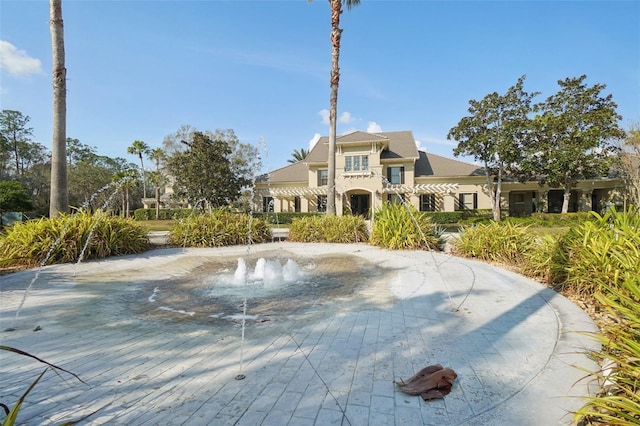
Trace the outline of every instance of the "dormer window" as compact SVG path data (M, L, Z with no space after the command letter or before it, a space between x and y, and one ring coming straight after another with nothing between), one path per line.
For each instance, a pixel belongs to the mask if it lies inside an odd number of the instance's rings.
M358 155L356 156L345 156L345 172L358 171L364 171L368 170L368 155Z

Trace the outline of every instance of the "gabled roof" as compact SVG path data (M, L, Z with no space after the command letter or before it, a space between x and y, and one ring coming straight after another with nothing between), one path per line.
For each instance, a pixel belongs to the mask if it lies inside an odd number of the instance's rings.
M411 131L399 131L393 132L369 133L360 131L356 131L345 135L342 135L336 138L336 144L344 143L365 142L380 142L387 143L387 148L381 154L381 159L394 159L407 158L418 159L418 152L416 144ZM326 163L328 156L328 146L329 138L326 136L322 136L312 149L307 157L304 161L311 163Z
M338 136L336 139L336 143L362 142L388 142L389 138L380 134L374 134L361 131L355 131L350 133ZM328 137L327 142L328 144Z
M419 151L420 157L415 164L415 177L449 177L472 176L477 176L484 175L483 169L476 165L444 157L435 154Z
M336 138L336 143L373 142L388 142L387 148L381 154L381 159L415 159L415 177L446 177L477 176L483 174L482 169L475 165L429 153L418 151L415 141L411 131L386 132L373 134L360 131L356 131ZM308 182L308 163L327 163L328 153L328 137L324 136L320 138L305 159L292 164L270 172L268 176L263 176L257 181L262 182L270 181L274 183L301 182Z

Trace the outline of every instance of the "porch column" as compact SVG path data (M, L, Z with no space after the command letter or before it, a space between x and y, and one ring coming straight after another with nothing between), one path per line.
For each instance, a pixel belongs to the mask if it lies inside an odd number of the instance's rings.
M336 214L337 216L341 216L343 215L344 201L345 194L343 193L338 193L336 199Z
M456 199L456 194L454 193L446 193L444 194L443 195L443 211L450 212L451 212L455 211Z

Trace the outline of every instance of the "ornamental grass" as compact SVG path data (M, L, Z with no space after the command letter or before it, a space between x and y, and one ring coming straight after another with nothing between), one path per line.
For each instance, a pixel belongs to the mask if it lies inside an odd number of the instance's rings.
M5 233L0 238L0 266L22 265L30 267L50 264L75 262L84 259L95 259L110 256L140 253L148 249L149 243L146 229L132 219L126 219L100 211L92 214L84 210L73 214L61 214L53 218L42 218L25 222L18 222L5 229Z
M354 243L367 242L369 239L366 222L362 216L348 216L323 215L319 216L309 216L293 219L289 231L288 240L292 241L301 242L332 243Z
M417 211L414 207L410 205L390 203L384 203L382 207L375 212L370 242L373 245L382 247L393 250L404 249L417 249L438 250L439 246L440 240L430 219L426 213Z
M249 214L231 212L225 209L218 209L209 214L196 214L178 221L171 229L169 233L169 240L172 245L187 247L217 247L255 243L262 243L271 241L271 231L265 221L259 218L252 218Z

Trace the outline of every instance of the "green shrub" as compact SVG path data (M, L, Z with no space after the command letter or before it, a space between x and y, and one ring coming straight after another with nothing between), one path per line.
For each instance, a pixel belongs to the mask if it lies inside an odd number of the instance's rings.
M82 211L71 215L59 215L52 219L44 218L18 223L8 228L5 235L0 241L0 258L5 266L16 265L37 266L42 264L65 263L77 261L89 237L92 237L83 255L83 259L103 258L109 256L139 253L148 249L149 242L146 229L132 219L126 219L116 216L112 216L100 211L93 214Z
M424 212L424 215L430 219L431 223L438 224L456 224L461 222L463 218L463 211L455 211L453 212Z
M439 239L436 235L434 228L428 216L409 205L388 203L384 203L381 208L374 213L374 222L370 240L370 244L391 249L438 249L439 245Z
M531 253L536 244L536 238L528 231L528 227L517 224L497 222L491 222L486 224L481 224L471 227L467 227L462 230L460 237L455 246L458 252L464 256L477 258L481 260L521 265L525 258L525 254Z
M305 216L294 219L289 229L288 240L300 242L352 243L364 242L368 241L368 236L367 225L362 216L344 216L326 215L319 215Z
M169 233L169 239L172 245L191 247L220 247L224 246L248 244L250 238L252 243L262 243L271 240L271 231L263 219L253 218L249 214L231 212L225 209L218 209L209 214L196 214L180 220L172 227ZM251 221L251 232L249 232L249 225Z

